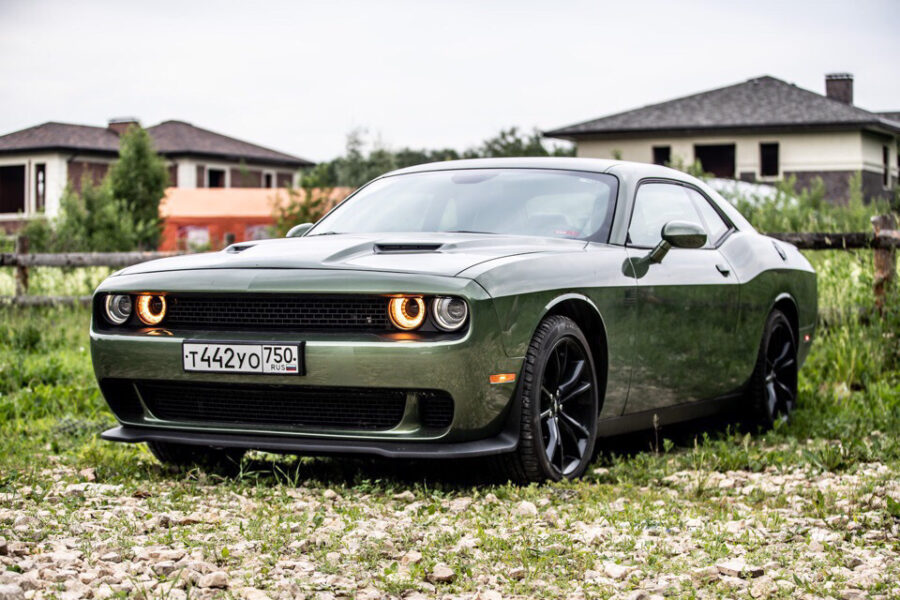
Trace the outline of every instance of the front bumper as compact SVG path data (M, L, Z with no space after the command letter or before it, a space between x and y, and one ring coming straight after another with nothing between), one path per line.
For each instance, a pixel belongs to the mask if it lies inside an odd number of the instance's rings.
M124 443L165 442L212 447L253 449L272 452L319 456L340 455L364 455L388 458L423 459L455 459L479 457L512 452L517 448L518 434L511 419L509 425L503 428L498 435L484 439L465 442L413 442L374 440L344 440L286 437L245 434L222 434L192 431L188 432L160 428L121 426L107 430L100 436L105 440Z
M126 442L153 440L265 449L305 453L354 453L414 457L448 452L448 446L459 446L452 455L476 455L509 450L510 434L504 430L516 384L489 384L490 374L519 372L523 358L510 358L503 350L494 304L481 287L472 281L453 278L352 273L358 287L363 292L395 293L452 294L465 297L471 305L471 321L465 335L457 339L423 340L384 339L364 334L250 332L246 331L182 331L153 328L119 333L92 326L91 349L95 373L107 400L123 427L108 431L103 438ZM140 405L123 408L121 391L133 396L139 382L238 384L291 387L380 388L410 390L409 403L415 402L414 390L440 390L453 397L453 416L448 427L438 430L416 422L414 409L395 427L376 431L343 428L270 426L227 422L158 419L136 393ZM182 342L187 339L214 342L220 341L305 342L306 376L255 375L184 372L182 365ZM299 286L297 271L229 270L216 280L215 292L274 291L284 293L292 277L295 292L347 292L323 283L333 283L333 273L305 273ZM107 279L97 292L196 291L196 273L176 272L153 276L124 276ZM271 291L252 282L266 281Z

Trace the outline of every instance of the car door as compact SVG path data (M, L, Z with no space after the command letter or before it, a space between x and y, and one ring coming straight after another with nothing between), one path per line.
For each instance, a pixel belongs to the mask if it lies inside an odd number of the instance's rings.
M717 247L730 233L730 225L714 206L698 190L684 183L665 180L653 180L640 183L635 194L627 241L629 260L640 267L635 270L637 282L637 324L632 382L626 408L630 414L720 396L730 391L728 348L735 334L739 307L739 285L731 267ZM671 248L659 264L645 261L650 250L660 242L662 226L671 221L686 221L702 225L708 234L706 246L693 249Z

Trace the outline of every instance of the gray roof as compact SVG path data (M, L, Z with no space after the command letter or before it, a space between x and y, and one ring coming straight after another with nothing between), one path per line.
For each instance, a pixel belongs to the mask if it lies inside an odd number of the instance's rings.
M170 120L148 128L148 132L153 139L157 151L165 156L191 155L218 158L224 160L277 165L295 168L313 165L310 161L200 128L185 122ZM106 154L118 154L119 137L111 128L50 122L1 136L0 137L0 154L5 154L51 150Z
M548 137L577 138L582 136L601 137L613 137L654 133L697 133L713 130L718 131L797 130L848 129L872 128L900 133L900 121L835 100L770 76L762 76L737 84L623 112L545 132Z

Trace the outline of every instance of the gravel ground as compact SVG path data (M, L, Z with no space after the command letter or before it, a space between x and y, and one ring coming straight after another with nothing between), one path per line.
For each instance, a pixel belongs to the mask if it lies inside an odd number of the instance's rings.
M37 472L38 485L20 486L0 495L0 599L159 598L445 598L581 597L900 598L900 488L896 469L877 463L860 464L850 472L832 473L797 467L750 472L678 471L647 487L603 481L607 471L598 467L586 482L542 486L464 486L450 489L380 480L329 487L222 480L200 474L113 485L97 481L93 469L77 470L61 465Z

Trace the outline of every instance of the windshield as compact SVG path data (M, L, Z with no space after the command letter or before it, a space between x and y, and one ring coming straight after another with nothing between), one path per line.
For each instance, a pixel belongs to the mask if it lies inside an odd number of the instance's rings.
M468 232L540 236L607 241L616 195L616 178L605 174L571 171L527 169L471 169L413 173L379 179L364 187L318 223L308 235L343 233L418 232Z

